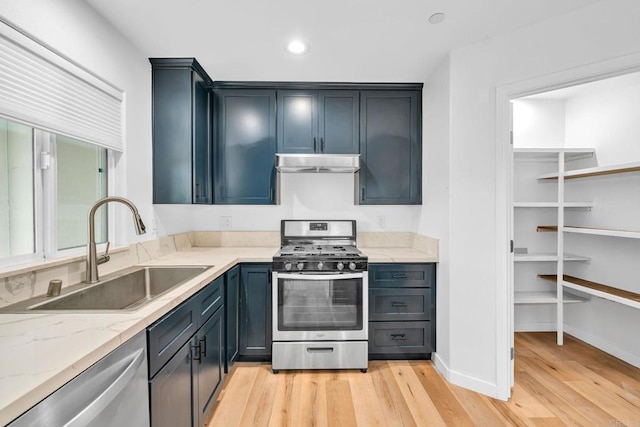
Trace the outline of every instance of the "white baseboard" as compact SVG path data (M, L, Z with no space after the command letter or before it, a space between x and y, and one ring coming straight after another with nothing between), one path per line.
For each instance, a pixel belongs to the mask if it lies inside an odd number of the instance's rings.
M456 372L450 369L439 356L437 353L432 353L432 359L434 362L436 369L448 382L479 393L495 398L505 400L498 396L498 389L496 385Z
M554 332L557 330L557 326L555 322L523 322L519 323L514 323L514 332Z
M587 343L636 367L640 368L640 356L629 352L616 346L597 336L591 334L573 326L565 324L564 329L566 333L575 337Z

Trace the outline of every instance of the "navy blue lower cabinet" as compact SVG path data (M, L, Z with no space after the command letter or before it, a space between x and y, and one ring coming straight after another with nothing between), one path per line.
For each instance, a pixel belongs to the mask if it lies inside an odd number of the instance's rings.
M435 351L436 293L436 263L387 263L383 264L371 263L369 267L369 359L431 359L431 353Z
M216 397L222 386L225 369L225 319L224 296L224 278L220 277L150 326L147 330L149 366L149 382L151 427L178 426L203 426L215 406Z
M240 323L240 344L239 355L242 360L256 360L271 361L272 333L272 316L271 263L267 264L241 264Z
M153 427L193 426L195 424L193 419L194 385L192 371L192 340L181 347L169 361L149 382L150 404L150 420Z
M197 377L197 386L198 390L197 399L197 417L198 421L197 425L203 426L212 412L215 405L215 398L220 390L222 385L225 364L224 357L224 308L219 308L200 329L195 337L198 343L198 349L199 353L194 359L194 376Z
M240 292L240 266L236 266L225 273L225 314L226 330L225 339L226 345L225 372L228 372L234 362L238 358L239 344L239 314Z

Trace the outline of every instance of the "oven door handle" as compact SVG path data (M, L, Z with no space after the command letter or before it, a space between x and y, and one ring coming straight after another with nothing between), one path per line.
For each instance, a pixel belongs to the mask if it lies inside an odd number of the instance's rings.
M328 280L356 279L363 278L363 272L353 273L331 274L315 274L293 273L276 273L278 279L306 280L313 280L317 281Z

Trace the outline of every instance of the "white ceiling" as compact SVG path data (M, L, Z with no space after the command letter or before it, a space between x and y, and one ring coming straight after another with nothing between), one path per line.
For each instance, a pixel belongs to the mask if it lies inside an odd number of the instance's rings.
M430 72L450 50L591 4L600 0L386 0L221 0L86 0L148 57L196 57L214 80L405 82L423 82ZM294 57L284 52L285 42L294 36L306 39L312 45L309 53L301 57ZM444 12L447 16L443 24L433 25L428 23L428 17L435 12Z

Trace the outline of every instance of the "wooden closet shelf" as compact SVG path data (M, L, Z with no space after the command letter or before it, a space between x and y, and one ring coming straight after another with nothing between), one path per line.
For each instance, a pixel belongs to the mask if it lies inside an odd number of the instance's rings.
M589 227L585 227L565 226L563 230L564 232L571 233L595 235L614 237L619 237L636 239L640 239L640 231L620 230ZM558 232L558 226L542 225L536 228L536 232Z
M633 172L640 172L640 162L631 163L580 169L573 170L565 172L564 177L565 180L605 175L617 174ZM557 172L538 176L538 180L557 180L559 176Z
M624 290L595 282L590 281L567 275L564 275L562 285L569 288L573 289L605 299L616 302L636 308L640 308L640 294ZM557 283L557 275L538 275L539 278L555 283Z

